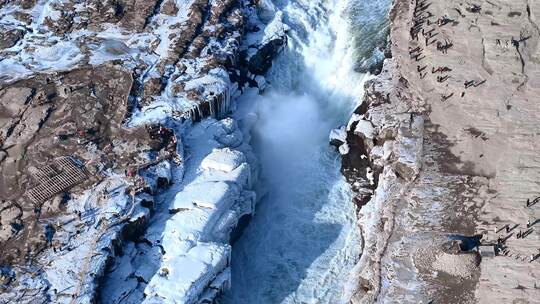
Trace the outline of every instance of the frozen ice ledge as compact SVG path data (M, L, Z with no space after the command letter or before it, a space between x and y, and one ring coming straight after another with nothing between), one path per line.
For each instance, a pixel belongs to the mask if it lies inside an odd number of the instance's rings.
M285 45L287 28L281 21L282 16L263 1L187 0L59 1L0 1L0 169L0 284L0 302L35 303L89 303L97 301L104 303L210 303L230 282L230 243L241 223L253 213L256 198L252 188L257 176L255 160L248 142L254 118L250 115L236 120L230 117L235 110L235 98L247 89L262 90L265 83L263 75L270 67L273 59Z

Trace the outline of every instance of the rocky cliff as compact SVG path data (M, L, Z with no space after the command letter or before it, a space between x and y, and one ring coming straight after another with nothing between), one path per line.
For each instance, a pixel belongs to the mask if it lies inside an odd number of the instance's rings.
M539 69L537 62L539 32L536 23L538 4L528 1L479 1L475 3L460 3L444 1L407 1L395 0L390 14L392 58L385 61L382 74L366 83L364 101L356 110L349 124L336 134L334 142L344 156L344 171L358 194L359 222L363 236L363 254L353 277L356 288L350 292L354 303L366 303L396 301L411 303L472 303L515 302L532 303L538 299L538 256L539 238L534 223L540 214L535 203L540 191L538 184L537 136L538 106L533 100L539 90L534 77Z

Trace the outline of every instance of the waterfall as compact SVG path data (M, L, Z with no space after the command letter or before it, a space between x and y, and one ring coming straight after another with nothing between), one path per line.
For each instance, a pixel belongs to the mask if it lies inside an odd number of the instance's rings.
M351 29L361 28L372 37L379 37L373 31L380 31L385 18L384 9L377 10L379 17L361 18L362 12L369 14L370 10L358 10L358 6L374 6L366 0L302 1L278 1L264 6L283 12L285 21L290 27L288 48L276 60L267 77L269 87L262 96L247 95L240 98L239 104L258 114L259 119L253 135L253 144L261 165L260 200L254 217L241 238L233 247L232 266L232 288L222 299L222 303L330 303L347 302L341 296L347 284L349 273L361 254L361 237L357 226L351 190L340 173L340 157L328 143L328 133L345 122L362 95L364 74L357 72L359 37L351 34ZM372 56L382 53L376 40L370 51L366 41L362 45L362 53ZM389 6L389 0L378 2L380 7ZM362 28L357 21L365 22Z

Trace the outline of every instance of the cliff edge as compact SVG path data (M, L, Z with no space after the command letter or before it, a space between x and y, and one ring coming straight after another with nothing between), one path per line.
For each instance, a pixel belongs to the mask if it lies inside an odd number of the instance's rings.
M535 100L539 93L539 31L537 20L540 4L533 1L481 1L461 3L445 1L396 0L390 13L392 58L387 60L380 75L366 83L366 93L346 129L345 171L352 172L350 180L358 194L359 222L363 236L363 254L354 274L355 289L350 291L353 303L385 302L398 300L409 303L533 303L539 298L540 242L538 230L540 183L538 129L540 106Z

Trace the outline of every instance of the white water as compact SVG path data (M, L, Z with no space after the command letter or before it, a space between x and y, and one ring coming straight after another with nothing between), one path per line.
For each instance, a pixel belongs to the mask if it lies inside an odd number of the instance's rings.
M306 2L287 2L282 8L292 29L288 49L275 63L267 79L272 85L264 96L253 98L246 95L242 103L256 106L259 117L253 143L261 163L262 183L268 192L260 202L255 216L239 241L234 245L232 267L233 274L232 289L224 295L222 302L231 304L298 303L338 303L347 301L341 298L350 272L362 252L359 231L355 224L355 208L352 202L350 189L339 171L340 157L328 143L328 135L331 129L345 123L362 94L362 80L365 75L354 72L352 41L349 31L347 0L323 2L305 0Z

